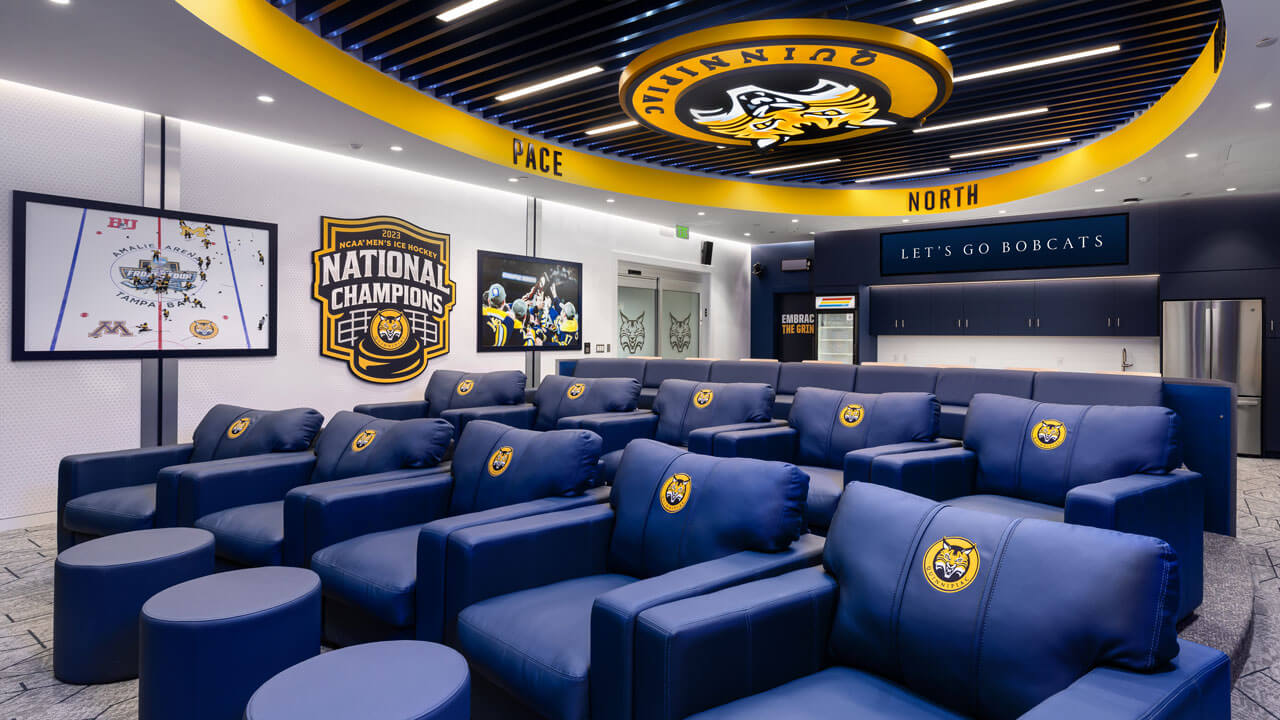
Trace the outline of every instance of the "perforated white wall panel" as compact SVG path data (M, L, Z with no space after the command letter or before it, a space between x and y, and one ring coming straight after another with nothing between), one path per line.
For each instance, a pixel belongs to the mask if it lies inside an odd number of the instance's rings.
M6 472L0 486L0 520L55 510L57 465L63 455L138 446L140 371L137 360L11 362L11 269L0 274L0 397L4 398L0 419L0 448ZM12 255L12 190L23 190L134 204L141 204L143 113L0 80L0 259L9 267ZM65 282L65 270L61 277L29 278L28 282Z

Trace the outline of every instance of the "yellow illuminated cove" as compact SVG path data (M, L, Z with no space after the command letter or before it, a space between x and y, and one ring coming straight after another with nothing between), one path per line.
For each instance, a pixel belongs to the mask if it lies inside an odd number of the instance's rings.
M1212 38L1184 76L1145 113L1105 137L1045 161L974 181L960 177L945 185L884 188L806 188L703 176L630 163L537 140L511 131L435 99L404 84L349 55L261 0L176 0L182 6L229 39L316 90L372 116L428 140L499 165L582 186L673 202L748 211L829 216L882 216L925 215L997 205L1073 186L1132 162L1157 146L1196 111L1216 82ZM528 160L531 148L537 160Z

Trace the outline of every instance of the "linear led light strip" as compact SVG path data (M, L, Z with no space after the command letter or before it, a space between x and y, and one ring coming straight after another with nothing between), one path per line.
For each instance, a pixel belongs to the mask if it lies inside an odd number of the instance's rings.
M951 168L948 167L897 174L865 178L855 180L856 183L866 183L909 178L950 172Z
M608 125L596 127L585 131L585 135L592 136L612 132L637 126L639 123L633 120L629 120Z
M938 10L913 18L914 24L922 24L982 10L1011 3L1016 0L981 0L981 1L954 7L944 10Z
M599 66L593 66L534 84L522 87L496 96L497 101L502 102L531 94L603 72L603 68Z
M831 158L824 160L758 169L748 171L748 174L753 175L763 174L823 165L840 162L840 158Z
M958 75L953 78L953 83L958 83L993 76L1011 73L1103 55L1118 52L1121 46L1117 44L1056 56L977 72L963 75Z
M437 15L436 17L443 22L450 22L458 18L498 2L500 0L470 0Z
M956 159L969 158L1015 151L1063 144L1071 141L1070 137L1051 139L1050 140L991 148L975 151L952 154L949 158Z
M921 127L913 130L914 133L923 133L950 129L1029 116L1046 113L1050 110L1047 106L1031 109L977 118Z

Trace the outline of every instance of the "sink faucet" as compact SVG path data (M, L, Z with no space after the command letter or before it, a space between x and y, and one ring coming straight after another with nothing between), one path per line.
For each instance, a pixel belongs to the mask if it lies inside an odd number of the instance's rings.
M1127 372L1127 369L1133 366L1135 364L1128 361L1127 354L1127 348L1122 348L1122 359L1121 364L1122 372Z

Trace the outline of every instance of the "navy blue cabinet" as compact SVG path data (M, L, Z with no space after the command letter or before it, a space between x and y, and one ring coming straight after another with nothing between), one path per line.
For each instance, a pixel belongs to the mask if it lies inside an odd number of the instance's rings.
M932 289L931 296L932 318L932 334L948 335L965 333L964 323L967 316L966 297L967 286L960 284L940 284Z
M1129 277L1110 280L1112 305L1108 318L1108 324L1114 336L1160 336L1160 320L1158 286L1157 277Z
M1082 280L1048 280L1035 282L1035 296L1036 314L1033 325L1035 334L1051 336L1095 336L1112 334L1110 316L1113 304L1110 280L1086 279Z
M1264 453L1271 455L1280 454L1280 348L1280 339L1272 338L1265 341L1263 350L1264 358L1263 445Z
M873 333L878 334L916 335L933 334L932 311L932 288L928 286L914 286L884 286L873 288L871 295L871 312Z

